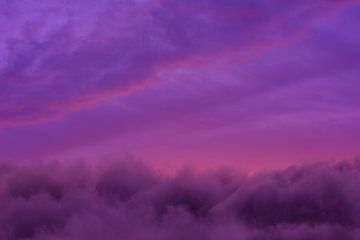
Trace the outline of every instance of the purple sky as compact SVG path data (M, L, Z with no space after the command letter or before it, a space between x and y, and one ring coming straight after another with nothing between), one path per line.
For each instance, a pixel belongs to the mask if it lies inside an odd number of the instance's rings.
M228 165L250 169L279 167L295 163L350 158L359 155L360 136L360 0L221 0L176 0L20 0L14 1L0 0L0 158L6 161L64 159L78 159L114 158L128 154L166 169L189 163L200 168Z

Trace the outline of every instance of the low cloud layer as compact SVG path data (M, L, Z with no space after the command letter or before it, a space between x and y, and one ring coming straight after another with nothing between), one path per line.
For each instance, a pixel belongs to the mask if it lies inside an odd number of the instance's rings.
M213 240L218 239L267 240L358 239L360 235L360 191L358 185L360 178L360 162L356 161L333 164L325 163L292 167L282 170L248 176L239 174L225 169L209 173L200 173L187 169L170 176L161 175L140 162L123 161L119 162L93 164L74 164L54 163L42 165L34 164L23 166L10 163L2 163L0 169L0 238L11 240L23 239L40 240L54 240L67 239L75 240L120 239L135 240L196 239Z

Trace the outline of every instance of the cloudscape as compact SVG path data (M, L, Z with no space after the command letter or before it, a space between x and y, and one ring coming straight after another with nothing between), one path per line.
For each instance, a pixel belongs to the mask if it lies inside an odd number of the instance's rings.
M0 200L2 207L0 222L2 228L0 234L1 239L78 239L160 239L247 239L311 240L320 239L360 239L360 192L357 187L360 180L360 161L340 162L336 164L321 163L287 168L280 171L269 172L251 176L237 173L226 169L201 174L185 169L172 176L164 176L152 170L143 163L126 160L119 162L100 162L95 169L81 163L66 165L55 163L44 165L19 166L10 163L1 165L1 185Z
M0 0L0 206L0 240L118 239L232 239L247 240L360 239L360 193L356 189L359 181L360 109L360 0L64 0Z

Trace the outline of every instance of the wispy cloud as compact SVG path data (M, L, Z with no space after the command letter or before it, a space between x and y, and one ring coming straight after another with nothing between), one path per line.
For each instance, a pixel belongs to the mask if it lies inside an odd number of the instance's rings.
M352 1L335 1L328 2L318 1L305 2L301 1L279 1L272 3L265 1L203 1L199 2L187 1L60 1L53 2L44 1L22 1L1 1L1 21L0 53L2 57L0 64L0 125L4 127L58 118L69 112L79 110L111 96L124 95L144 86L156 78L155 73L174 64L182 64L190 62L194 59L205 59L210 56L214 60L217 54L223 54L227 52L239 54L246 58L270 48L274 48L303 37L310 23L337 8Z

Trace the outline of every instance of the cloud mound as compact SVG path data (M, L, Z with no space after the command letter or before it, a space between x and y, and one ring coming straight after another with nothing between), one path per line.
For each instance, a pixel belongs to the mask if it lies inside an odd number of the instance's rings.
M356 239L360 237L360 191L358 185L360 178L360 161L342 162L334 164L324 163L290 167L286 169L249 176L222 169L214 172L200 173L187 169L170 176L165 176L153 170L144 163L133 161L105 162L92 165L84 163L80 164L56 163L19 165L11 163L1 163L0 168L0 238L11 240L24 239L35 240L85 239L89 240L106 239L148 239L196 239L213 240L218 239L269 240Z

